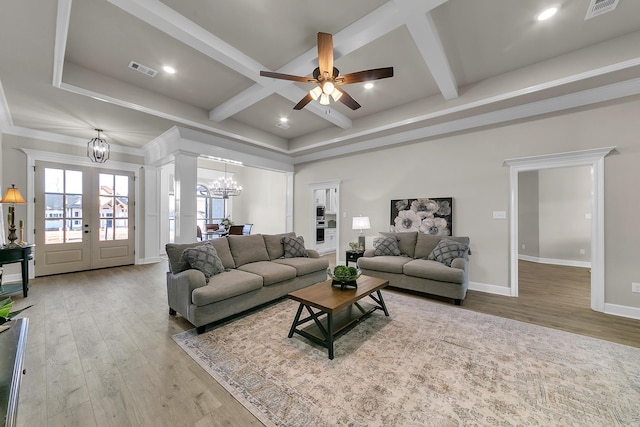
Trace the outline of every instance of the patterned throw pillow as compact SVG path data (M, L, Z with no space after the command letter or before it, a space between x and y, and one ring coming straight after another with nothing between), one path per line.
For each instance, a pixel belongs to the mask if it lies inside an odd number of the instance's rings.
M393 237L378 237L374 238L373 244L375 249L374 256L385 256L383 255L392 256L400 256L401 254L399 247L397 238L392 236Z
M304 257L308 257L305 246L304 240L302 236L292 237L287 236L282 238L282 241L284 249L284 258Z
M442 263L450 267L454 258L463 258L468 259L469 246L443 237L437 244L428 257L429 260L434 260Z
M223 272L225 269L220 258L218 257L216 249L210 243L206 243L198 247L189 248L184 250L181 257L188 262L191 267L200 271L205 275L206 281L208 283L211 276Z

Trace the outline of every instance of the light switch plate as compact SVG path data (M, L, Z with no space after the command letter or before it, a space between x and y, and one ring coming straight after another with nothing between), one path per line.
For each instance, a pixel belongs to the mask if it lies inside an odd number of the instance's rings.
M493 219L506 219L506 211L493 211Z

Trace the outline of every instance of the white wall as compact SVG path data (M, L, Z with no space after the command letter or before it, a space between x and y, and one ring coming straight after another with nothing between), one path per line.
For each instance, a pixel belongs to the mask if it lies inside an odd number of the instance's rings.
M243 188L241 195L233 198L233 214L232 219L235 224L253 223L251 234L272 234L282 233L286 231L286 174L252 167L237 168L235 178Z
M413 197L454 197L454 228L456 234L470 236L473 254L470 258L470 281L479 283L505 287L509 286L509 231L507 219L492 219L492 210L509 211L509 169L502 164L507 159L612 146L617 146L617 151L605 159L605 299L607 303L640 308L640 294L631 292L631 281L640 281L640 229L637 218L640 210L640 192L634 190L635 183L640 181L640 119L640 97L632 97L625 102L512 124L383 150L341 157L297 166L295 178L295 231L306 236L310 228L308 210L310 193L307 189L307 183L341 179L341 211L349 218L355 214L369 215L372 225L369 236L388 229L390 199ZM341 228L340 251L344 251L354 234L343 222Z
M591 259L591 219L585 218L585 214L591 214L591 167L579 167L539 170L539 256L543 259L589 263Z

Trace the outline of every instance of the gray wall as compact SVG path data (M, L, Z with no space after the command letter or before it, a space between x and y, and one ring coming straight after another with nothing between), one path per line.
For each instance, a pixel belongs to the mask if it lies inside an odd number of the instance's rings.
M591 184L590 167L572 167L566 168L541 170L539 174L539 232L539 245L540 251L539 255L541 259L590 262L591 254L591 220L584 216L591 213ZM585 254L579 254L582 249Z
M538 171L528 171L519 173L518 182L519 186L518 193L518 233L519 255L523 255L532 257L539 258L540 254L539 215L539 176Z
M494 210L509 211L509 169L503 165L505 159L616 146L617 151L605 159L605 302L640 308L640 294L632 293L630 283L640 280L640 230L636 215L640 208L640 192L631 191L631 183L640 182L640 119L640 97L632 97L625 102L512 124L393 148L300 165L296 166L294 230L308 238L310 227L308 212L310 201L309 183L342 179L340 207L347 218L361 213L370 217L372 229L367 233L369 237L388 229L390 199L413 197L453 197L455 213L454 226L457 235L470 236L472 250L470 276L472 282L507 287L509 283L509 220L491 218ZM353 232L342 221L340 233L339 251L345 251L349 240L353 240Z
M518 226L519 254L537 261L573 265L585 265L591 261L591 219L584 217L591 212L591 168L584 167L557 168L523 172L519 174Z

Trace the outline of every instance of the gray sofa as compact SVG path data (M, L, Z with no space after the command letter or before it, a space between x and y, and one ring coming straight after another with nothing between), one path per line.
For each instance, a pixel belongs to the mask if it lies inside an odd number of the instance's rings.
M197 327L198 334L203 332L207 324L242 312L284 296L293 291L327 279L328 260L320 258L315 250L301 250L306 253L306 257L293 257L285 258L284 237L295 237L295 232L275 235L232 235L207 241L187 244L166 244L166 252L168 257L169 271L166 276L169 311L170 315L180 314ZM207 279L202 271L192 268L182 255L185 250L206 244L213 245L225 270Z
M375 256L376 249L367 249L357 263L363 274L381 278L389 281L389 286L453 299L456 305L460 305L466 296L468 285L468 273L469 269L468 252L469 237L434 236L416 232L402 232L400 233L379 233L384 237L394 237L398 244L400 254ZM440 244L442 238L458 242L462 257L454 257L459 254L451 255L447 258L445 241ZM433 251L437 248L445 247L444 256L441 252L435 251L441 261L451 262L449 266L435 259L427 259L434 258ZM466 253L462 253L466 245Z

